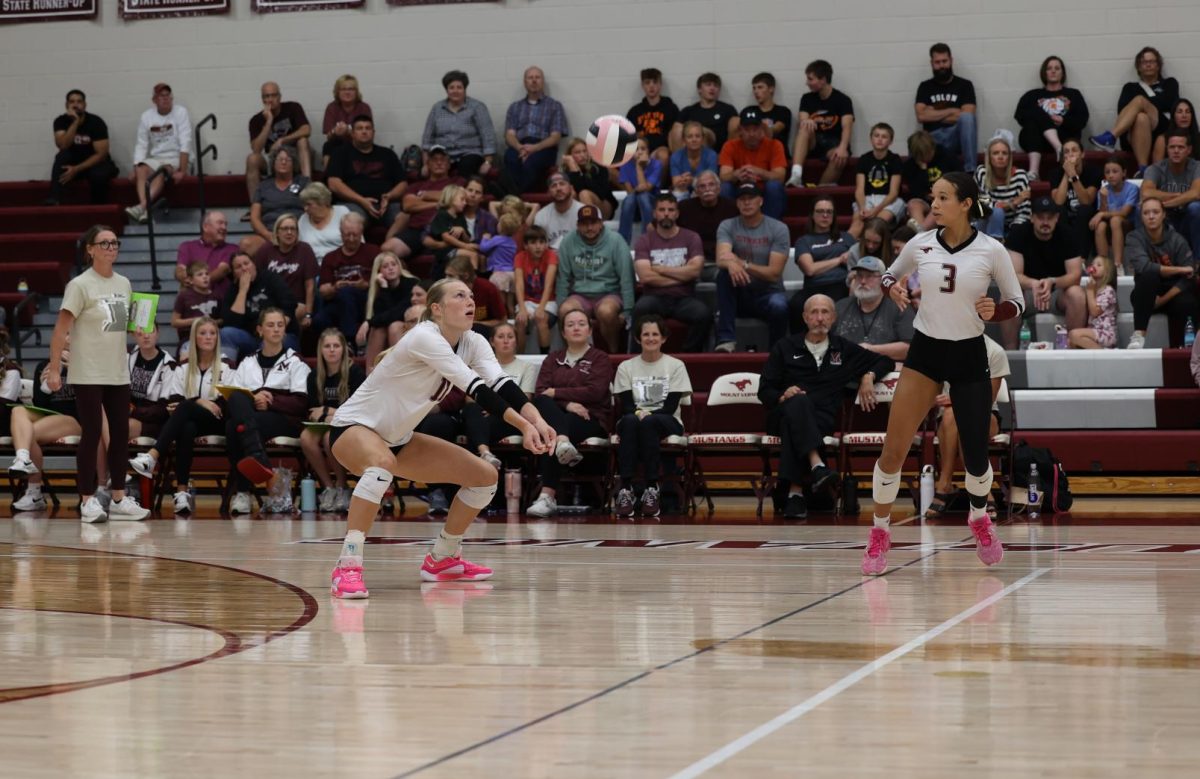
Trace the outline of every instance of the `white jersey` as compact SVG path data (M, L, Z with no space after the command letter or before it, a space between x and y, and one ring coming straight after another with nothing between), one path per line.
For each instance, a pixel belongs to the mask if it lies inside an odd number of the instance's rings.
M984 333L984 323L975 310L975 301L986 294L993 279L999 288L1001 302L1012 302L1020 313L1024 308L1024 297L1007 250L996 240L980 232L957 249L952 250L943 242L941 228L920 234L907 243L884 277L885 286L916 271L922 293L914 324L915 329L932 338L956 341L978 337Z
M484 337L472 331L464 332L456 348L451 347L435 322L425 321L413 328L394 346L353 395L336 410L331 424L339 426L361 425L370 428L392 446L406 443L416 427L454 386L469 394L482 382L497 390L512 379L500 366L490 345Z
M264 371L258 359L259 352L252 353L243 359L230 377L227 373L229 384L256 392L265 389L269 391L289 392L307 397L307 381L310 369L298 353L288 348L280 358L271 368Z

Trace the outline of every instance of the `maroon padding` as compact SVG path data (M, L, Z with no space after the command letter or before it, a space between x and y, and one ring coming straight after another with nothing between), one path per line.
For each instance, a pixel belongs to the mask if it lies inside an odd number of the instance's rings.
M1163 359L1163 381L1164 387L1173 388L1193 388L1197 386L1190 367L1191 349L1163 349L1162 353Z
M1160 388L1155 391L1155 410L1158 430L1193 430L1200 427L1200 389L1172 389Z
M70 278L74 262L35 261L31 262L17 261L2 261L0 265L0 291L15 293L21 280L25 280L30 290L45 295L61 294Z
M244 176L222 175L205 175L205 200L207 207L248 207L249 203ZM7 206L40 206L49 194L49 181L43 181L7 182L0 183L0 202ZM164 195L170 204L176 207L199 207L199 189L197 176L186 176L179 185L169 184ZM137 201L134 182L126 177L113 180L110 195L113 202L121 206L134 205ZM66 187L63 203L83 204L88 202L88 190L86 184Z
M1026 441L1033 446L1050 448L1058 459L1062 461L1069 475L1093 473L1166 473L1193 472L1200 469L1200 431L1166 430L1119 430L1055 431L1040 430L1036 431L1018 431L1015 436L1018 442Z
M61 206L33 206L0 208L0 233L72 232L82 233L95 224L106 224L119 232L126 222L124 210L115 204L105 205Z
M75 245L81 234L77 232L57 233L32 233L0 234L0 257L18 257L25 261L75 261Z

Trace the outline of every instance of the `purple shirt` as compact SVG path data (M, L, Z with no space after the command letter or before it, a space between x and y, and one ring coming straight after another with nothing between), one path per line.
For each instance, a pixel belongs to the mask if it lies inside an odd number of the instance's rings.
M208 265L210 277L222 263L230 266L237 251L237 246L226 242L216 245L207 245L201 238L181 243L177 252L177 265L183 266L185 273L187 266L196 261L201 261ZM213 292L222 299L228 289L230 276L218 280L212 280L211 285Z

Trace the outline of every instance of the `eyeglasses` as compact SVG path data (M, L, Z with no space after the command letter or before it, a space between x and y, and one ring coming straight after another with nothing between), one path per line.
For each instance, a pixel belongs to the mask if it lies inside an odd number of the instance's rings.
M97 246L106 250L118 250L121 245L121 240L111 240L105 241L94 242L90 245Z

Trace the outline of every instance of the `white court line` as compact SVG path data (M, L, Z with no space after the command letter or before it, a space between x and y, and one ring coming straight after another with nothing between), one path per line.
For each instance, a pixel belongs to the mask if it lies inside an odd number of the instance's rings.
M992 605L1011 593L1051 570L1047 568L1039 568L1000 591L940 624L905 644L867 664L782 714L749 732L670 777L670 779L690 779L701 775L783 727L798 719L832 698L898 659L938 637L958 624Z

